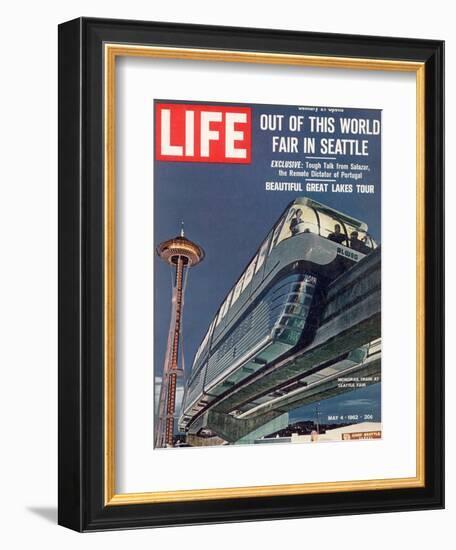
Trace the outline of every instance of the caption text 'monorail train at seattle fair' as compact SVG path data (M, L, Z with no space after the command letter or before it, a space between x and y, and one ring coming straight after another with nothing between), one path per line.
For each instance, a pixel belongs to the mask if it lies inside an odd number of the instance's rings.
M368 233L367 224L310 199L301 197L289 204L220 306L197 351L186 387L179 424L181 430L188 431L198 417L228 392L272 364L283 359L311 342L318 327L328 285L376 249L377 245ZM276 396L276 392L269 392L231 413L235 416Z

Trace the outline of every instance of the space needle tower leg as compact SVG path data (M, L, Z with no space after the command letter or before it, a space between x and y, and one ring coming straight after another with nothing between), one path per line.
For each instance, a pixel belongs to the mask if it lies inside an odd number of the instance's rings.
M174 326L171 327L172 332L172 343L170 351L169 363L166 419L165 444L172 446L173 442L176 392L178 369L179 346L181 327L181 320L183 301L183 288L184 260L180 255L177 260L176 272L175 289L174 314L171 315L174 320Z

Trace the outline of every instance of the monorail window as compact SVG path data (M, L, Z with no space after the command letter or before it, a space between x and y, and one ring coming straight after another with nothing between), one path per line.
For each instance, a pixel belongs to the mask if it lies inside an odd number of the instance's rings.
M295 204L290 210L287 217L287 221L283 227L279 242L289 237L302 233L313 233L318 234L319 229L317 216L313 208L303 205Z
M350 225L346 223L346 228L349 238L349 246L353 249L364 254L367 254L371 252L373 248L372 245L372 239L368 236L366 232Z
M231 298L233 291L231 291L224 302L220 309L217 319L216 325L217 327L220 322L225 316L229 308Z
M215 325L215 318L210 325L206 334L195 356L194 363L194 365L199 358L202 352L207 345L212 334L213 329Z
M292 345L295 343L296 333L294 330L280 328L278 332L278 336L279 336L281 341Z
M222 314L224 317L228 311L231 301L231 299L233 291L231 290L224 304L225 308L225 309Z
M327 238L333 241L343 245L348 246L348 238L349 236L343 223L340 219L333 216L324 211L318 209L318 213L320 221L320 236Z
M286 218L284 214L276 226L274 230L269 250L269 254L276 245L278 241L281 230Z
M290 314L297 316L301 315L302 316L307 316L310 304L311 304L312 298L313 297L307 296L306 296L304 300L303 304L293 305L295 304L287 304L283 313Z
M306 319L293 316L283 316L281 322L282 326L286 326L287 327L297 329L303 329L305 325Z
M210 326L208 330L208 332L206 336L206 344L208 343L210 338L211 338L213 331L213 330L215 326L215 319L214 319Z
M320 222L320 235L337 243L342 244L366 255L376 248L376 243L365 231L357 226L353 225L338 217L334 216L323 210L318 210Z
M257 273L263 264L266 256L267 254L268 246L271 234L270 233L263 243L258 254L258 259L257 264L255 269L255 273Z
M222 318L221 311L220 309L217 313L216 318L216 325L214 326L218 326Z
M289 210L285 219L285 223L280 227L280 231L277 236L274 246L278 244L284 240L301 233L311 233L318 234L319 231L318 226L318 220L314 209L304 205L295 204Z
M371 237L368 233L367 235L366 244L372 249L370 250L375 250L377 247L377 243Z
M371 250L375 249L374 248L374 243L370 236L367 233L364 237L363 241L367 247Z
M208 329L202 342L200 347L202 351L206 345L209 338L209 334L211 330L212 326L212 322Z
M195 355L195 357L193 363L193 368L197 362L201 353L203 347L203 343L201 343Z
M243 284L242 291L244 291L252 279L253 278L254 270L257 258L258 257L255 257L248 267L245 273Z
M244 273L239 280L234 289L233 293L232 304L233 304L236 302L240 295L242 291L242 287L245 274L246 273Z

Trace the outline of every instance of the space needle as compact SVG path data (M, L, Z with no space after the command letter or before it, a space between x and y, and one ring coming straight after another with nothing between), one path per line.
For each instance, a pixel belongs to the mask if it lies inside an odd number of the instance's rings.
M163 369L162 381L159 399L157 424L155 438L155 446L160 448L173 446L176 398L177 377L183 375L183 369L179 364L179 351L182 329L181 325L187 274L189 269L204 260L204 250L185 236L182 222L180 235L176 237L163 242L157 246L156 251L159 257L171 267L173 274L173 280L170 327Z

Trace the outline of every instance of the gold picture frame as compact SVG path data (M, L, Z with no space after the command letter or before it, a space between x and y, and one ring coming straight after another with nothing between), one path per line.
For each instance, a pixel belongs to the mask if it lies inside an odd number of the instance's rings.
M425 125L424 109L425 93L424 62L401 61L245 52L112 44L106 43L104 47L105 71L105 209L105 382L105 505L139 504L201 500L322 493L359 490L375 490L425 486L424 449L424 331L425 309L424 297L425 219L424 175L425 157L424 145ZM115 490L115 283L115 121L116 60L120 57L143 57L155 59L181 59L205 61L291 65L307 67L365 70L412 72L416 75L416 174L417 209L416 213L417 257L416 263L417 283L417 359L416 370L417 380L416 403L416 455L417 475L413 478L380 479L357 481L325 482L304 484L260 486L191 490L117 494Z
M245 49L233 46L247 35L243 29L230 29L232 46L209 47L209 39L193 39L191 26L166 28L167 38L160 37L161 27L152 23L144 25L150 39L145 43L133 22L108 23L103 20L78 19L61 26L61 50L67 57L73 55L79 72L61 67L61 94L70 92L76 97L82 97L81 92L74 89L76 80L84 73L89 76L91 67L85 67L81 47L94 53L93 70L97 75L96 88L101 94L97 104L99 111L97 122L102 133L100 166L102 173L100 226L102 230L102 314L101 348L103 353L102 374L98 379L102 385L102 407L98 434L102 433L102 447L96 451L99 467L95 476L101 483L95 494L101 520L87 514L76 518L68 509L67 498L62 492L60 523L79 530L110 529L120 525L118 517L111 519L112 512L123 514L128 507L135 505L151 511L148 519L125 520L124 525L165 525L170 523L154 516L157 505L181 505L207 501L221 503L241 499L254 499L259 502L266 498L311 496L317 494L355 493L362 492L397 495L402 491L417 491L417 495L432 484L439 495L433 499L442 502L441 489L429 475L427 458L432 438L441 438L441 434L426 432L428 409L427 388L430 340L426 320L429 315L429 298L426 294L427 285L435 279L436 273L429 279L429 258L427 254L430 232L439 233L441 228L435 227L436 211L428 211L426 199L430 192L431 167L439 153L429 147L429 120L444 120L440 109L443 96L441 80L441 60L443 44L439 42L425 43L426 54L411 55L407 39L394 39L395 53L383 54L385 45L373 41L370 55L348 54L347 38L335 34L321 52L310 34L302 33L296 41L307 45L307 53L287 51L280 43L283 34L270 31L270 51L259 47L260 39L258 34L257 48ZM414 73L416 81L416 343L416 473L414 477L327 482L315 483L129 493L117 493L116 488L116 344L116 230L116 60L124 57L139 57L153 59L171 59L279 65L370 71L388 71ZM62 156L75 154L75 143L63 146ZM87 107L80 101L77 121L69 116L72 124L77 124ZM224 517L222 507L218 517L203 516L199 522L217 521ZM442 139L443 131L440 126L431 130L436 139ZM434 186L442 185L443 175L434 173ZM429 67L438 59L439 72L434 75ZM370 44L369 37L359 37L358 44ZM79 189L84 185L79 174L74 183ZM83 425L77 435L77 445L81 445ZM81 380L81 362L74 374ZM266 510L263 517L281 517ZM175 45L169 46L169 36L176 36ZM80 400L73 408L82 414ZM61 478L69 473L66 465L62 470ZM86 76L82 86L88 86L90 78ZM69 437L61 431L61 439ZM434 422L441 423L440 415ZM80 506L85 500L81 494ZM89 38L97 44L95 49ZM440 204L440 194L435 203ZM68 315L67 309L60 314ZM431 353L442 353L433 349Z

